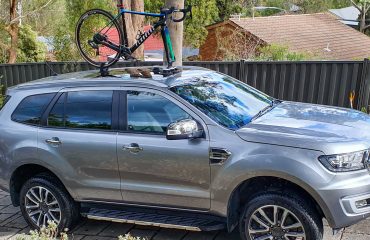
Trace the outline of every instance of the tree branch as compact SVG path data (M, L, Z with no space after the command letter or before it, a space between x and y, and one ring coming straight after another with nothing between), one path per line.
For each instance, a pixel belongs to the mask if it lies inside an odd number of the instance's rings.
M357 8L361 13L362 11L362 10L360 6L356 4L353 0L350 0L353 6Z
M369 6L365 8L365 13L367 13L370 9L370 3Z
M9 46L0 41L0 48L7 50L9 49Z
M52 2L53 2L53 0L49 0L48 2L39 8L35 10L31 11L27 13L22 16L19 16L13 19L10 23L11 24L17 21L22 18L26 17L32 14L36 13L40 11L46 7Z

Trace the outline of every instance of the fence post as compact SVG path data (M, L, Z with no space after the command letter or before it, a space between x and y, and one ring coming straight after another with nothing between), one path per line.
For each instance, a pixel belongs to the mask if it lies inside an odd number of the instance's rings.
M362 107L367 107L369 103L370 87L370 60L368 59L364 59L362 72L361 77L360 85L359 89L358 98L356 109L361 110Z
M244 79L245 81L245 70L244 72L245 68L245 60L243 59L241 59L239 63L239 75L238 77L240 81L245 82Z

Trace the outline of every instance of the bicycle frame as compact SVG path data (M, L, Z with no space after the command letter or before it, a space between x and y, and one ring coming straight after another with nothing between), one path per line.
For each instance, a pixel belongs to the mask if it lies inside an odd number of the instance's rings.
M129 48L130 53L131 53L138 49L154 32L157 28L161 27L161 34L163 41L167 60L168 64L168 67L172 67L172 65L176 60L172 45L171 38L166 22L167 22L167 14L163 13L154 13L140 12L128 10L121 6L120 7L120 12L115 18L116 21L120 17L122 17L123 29L124 35L125 47ZM148 31L144 32L136 42L130 47L127 45L128 41L126 27L125 19L124 14L129 14L146 16L159 18L159 21L154 24ZM115 50L119 50L121 53L125 53L126 49L122 49L122 46L117 46L113 43L103 44Z

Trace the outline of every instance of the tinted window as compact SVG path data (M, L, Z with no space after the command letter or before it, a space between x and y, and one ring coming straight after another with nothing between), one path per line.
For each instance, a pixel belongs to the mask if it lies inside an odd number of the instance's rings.
M184 84L170 88L171 90L190 103L218 123L227 128L235 130L249 123L254 116L261 110L268 106L272 103L272 98L251 87L228 76L216 73L212 73L205 75L189 79L183 79Z
M56 103L53 107L49 114L48 119L48 126L64 127L64 102L66 95L66 93L62 94L64 95L61 95Z
M192 118L187 113L175 104L169 100L159 95L147 92L129 91L128 94L128 131L158 133L165 134L167 127L170 123L175 122L179 120Z
M65 95L62 95L50 112L48 119L48 125L51 126L74 128L103 129L111 129L112 121L112 105L113 91L82 91L78 92L70 92Z
M26 97L18 106L14 112L12 116L12 120L23 123L32 124L36 124L34 125L40 124L41 117L47 106L55 95L55 93L52 93L48 94L43 94Z

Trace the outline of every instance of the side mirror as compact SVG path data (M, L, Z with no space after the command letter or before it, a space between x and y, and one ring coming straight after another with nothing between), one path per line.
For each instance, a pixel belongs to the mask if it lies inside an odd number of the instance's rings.
M168 140L192 139L201 138L204 136L203 131L204 130L199 127L197 122L191 119L184 119L186 120L181 120L177 122L172 123L167 127L167 131L166 136Z

